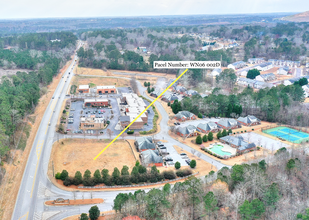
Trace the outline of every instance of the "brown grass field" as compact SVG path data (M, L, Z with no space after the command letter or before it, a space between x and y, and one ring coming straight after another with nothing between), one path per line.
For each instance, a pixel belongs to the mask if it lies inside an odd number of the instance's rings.
M130 81L126 79L122 79L109 77L97 77L85 76L75 75L72 80L71 86L72 85L76 85L77 87L80 85L88 85L91 83L97 86L115 85L117 87L126 87L130 86Z
M53 161L54 165L54 169L55 173L60 172L65 169L67 170L70 176L74 176L76 171L79 171L83 174L88 168L92 174L98 169L101 171L103 169L108 169L111 174L116 166L120 171L124 165L127 165L131 171L136 162L133 154L129 145L126 141L122 140L118 140L113 143L108 149L95 160L93 160L96 155L108 145L111 140L79 139L63 139L58 142L54 143L52 151L51 156L49 167L49 175L52 174L52 166L51 162Z

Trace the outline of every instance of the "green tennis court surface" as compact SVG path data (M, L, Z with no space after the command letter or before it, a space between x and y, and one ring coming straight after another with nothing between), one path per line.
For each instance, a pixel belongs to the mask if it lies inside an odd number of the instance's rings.
M309 134L304 132L293 129L287 127L281 126L282 127L278 127L269 129L263 131L264 133L269 134L276 137L281 138L290 142L295 143L301 143L306 141L309 140Z

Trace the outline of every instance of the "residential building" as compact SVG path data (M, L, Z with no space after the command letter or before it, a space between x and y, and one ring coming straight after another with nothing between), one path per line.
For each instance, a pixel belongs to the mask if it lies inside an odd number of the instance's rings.
M267 60L270 62L275 66L284 67L282 66L287 66L291 68L294 67L292 68L300 67L301 65L300 61L296 61L282 60L271 59Z
M159 89L155 89L154 91L150 93L150 96L152 96L156 98L161 94L163 90Z
M260 119L256 118L255 116L249 115L245 117L240 117L236 120L243 125L248 126L252 126L256 125L261 124L261 123Z
M167 91L162 95L161 100L162 100L166 102L168 102L172 103L176 100L178 100L178 97L171 92L169 91Z
M219 131L220 129L217 124L213 122L208 122L210 123L202 123L198 124L197 129L199 132L206 133L212 132L214 133Z
M227 68L234 69L234 70L242 68L246 66L246 63L243 61L239 61L228 65Z
M160 157L158 150L152 150L148 149L150 150L145 150L141 152L140 157L141 162L144 166L149 167L155 166L154 165L158 167L163 166L163 159L161 155Z
M175 115L175 119L179 121L194 120L196 119L196 115L195 115L192 113L188 111L181 111L179 112Z
M100 129L104 129L105 127L105 121L104 117L102 118L98 118L94 116L96 115L92 115L89 117L81 117L80 120L80 129L85 130L90 129L95 130Z
M257 146L253 143L249 143L245 141L244 141L243 137L239 136L227 136L220 138L220 140L223 143L230 145L232 147L237 149L237 153L249 151L254 149Z
M272 62L265 62L267 63L263 63L255 67L257 69L261 71L266 71L272 68L273 68L273 66Z
M90 87L89 89L89 85L79 85L78 92L81 93L89 93Z
M296 77L286 80L285 79L283 83L285 86L294 84L294 82L298 81L302 78L307 78L308 82L309 80L309 76L308 75L304 76Z
M217 126L218 125L222 128L227 130L230 129L234 129L239 127L238 122L234 119L221 119L221 120L217 122Z
M222 69L220 68L215 68L211 73L212 76L214 77L218 75L222 72Z
M199 93L197 91L193 90L189 90L185 92L185 96L190 97L192 97L194 95L199 95Z
M244 70L240 72L239 75L242 76L246 77L248 72L247 70Z
M188 90L182 86L177 86L173 88L173 91L179 93L179 94L183 94Z
M258 89L262 89L269 88L273 87L273 84L268 83L259 81L257 81L253 84L253 88Z
M238 78L237 83L238 85L242 86L246 86L246 87L248 86L253 87L254 85L254 83L258 82L256 81L251 79L245 78Z
M138 137L134 143L135 146L138 152L141 152L147 150L155 150L155 145L153 141L152 137Z
M98 99L96 98L94 99L84 99L84 106L87 107L94 107L103 106L105 107L110 105L110 101L107 99L98 98Z
M248 61L248 63L253 64L258 64L264 62L264 58L249 58Z
M114 86L97 86L96 89L97 93L100 94L116 94L117 92L116 87Z
M176 79L170 79L168 83L167 87L171 85L175 80ZM172 90L174 88L179 84L177 80L171 87Z
M285 66L284 67L280 67L277 71L277 74L282 75L287 75L289 73L290 69L289 67Z
M264 82L272 81L276 79L276 77L274 73L267 73L265 74L261 74L257 76L256 76L255 80L259 81Z
M306 63L306 68L309 68L309 63Z
M309 96L309 85L308 84L303 86L302 87L304 91L304 96L307 97Z
M176 134L182 137L186 137L197 136L198 134L197 128L193 125L189 125L185 127L177 127L176 130Z

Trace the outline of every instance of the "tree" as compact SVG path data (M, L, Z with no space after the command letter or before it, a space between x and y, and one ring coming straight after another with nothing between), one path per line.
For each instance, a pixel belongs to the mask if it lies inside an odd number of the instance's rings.
M148 85L148 83L146 82L144 82L144 86L147 87Z
M203 118L203 116L200 112L198 114L198 118Z
M224 128L222 132L222 137L223 137L227 136L227 132Z
M65 170L64 169L61 173L60 179L64 181L69 175L67 171Z
M118 168L116 167L115 167L113 172L112 175L113 178L119 178L120 176L120 172Z
M204 141L202 142L207 142L208 139L206 134L205 134L202 139Z
M213 192L209 191L211 192L209 192L204 196L203 201L204 199L205 209L208 214L208 218L210 219L210 214L219 209L219 207L217 207L218 201L215 196Z
M195 168L196 166L196 160L191 160L190 165L191 168Z
M248 71L247 74L246 78L253 79L255 79L256 76L260 75L260 71L256 69L252 69Z
M95 183L101 183L102 181L102 177L99 169L97 169L94 173L94 179Z
M80 220L88 220L89 218L87 214L86 213L82 213L80 217Z
M251 202L251 206L253 211L253 215L255 219L260 219L262 215L265 211L264 203L258 199L253 199Z
M281 196L280 195L279 189L277 184L276 183L272 183L269 187L264 194L264 195L263 199L266 205L267 206L271 206L269 207L275 208L275 205L279 200Z
M254 210L252 210L252 207L249 201L248 200L244 200L246 201L239 207L239 212L241 215L243 220L252 220L253 218L253 214Z
M177 161L175 164L175 168L178 169L180 169L181 165L180 162Z
M121 175L129 175L129 167L125 165L124 165L121 171Z
M236 184L240 182L244 181L244 167L243 165L239 165L235 164L232 168L232 170L231 177L234 182L234 184Z
M146 167L145 167L141 165L138 167L138 170L141 175L142 174L147 172L147 171Z
M84 173L83 178L86 179L92 178L91 177L91 172L87 169Z
M220 130L217 134L217 139L220 139L222 136L222 134Z
M232 130L230 128L227 133L229 134L227 135L232 134Z
M80 171L76 171L74 178L73 182L74 180L74 185L78 185L82 183L82 175Z
M208 140L211 141L213 140L213 134L214 133L210 132L208 134Z
M89 218L92 220L96 220L98 219L100 215L100 211L98 207L96 206L92 206L89 211Z
M265 160L261 160L259 163L260 170L261 169L264 171L266 171L267 162L266 164Z
M147 85L148 85L149 88L150 86L150 82L149 81Z
M199 134L196 138L196 144L202 144L202 139L200 135Z
M139 173L138 166L134 166L131 172L132 177L133 176L137 176Z
M147 88L147 92L150 93L151 93L151 90L149 86Z
M107 184L109 180L110 177L109 172L107 169L103 169L101 172L102 176L102 182L105 184Z

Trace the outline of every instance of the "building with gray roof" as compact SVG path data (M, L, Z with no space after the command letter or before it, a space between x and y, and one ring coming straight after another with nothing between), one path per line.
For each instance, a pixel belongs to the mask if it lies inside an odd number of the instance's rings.
M198 124L197 129L200 132L205 133L214 132L218 132L220 129L217 124L213 122L208 122L210 123L202 123Z
M176 134L182 137L188 137L195 136L199 133L197 133L197 128L193 125L189 125L185 127L177 127L176 130Z
M249 143L245 141L244 141L243 137L239 136L227 136L220 138L220 140L221 142L229 145L234 148L236 148L238 153L241 152L252 150L257 146L253 143Z
M261 120L255 117L256 116L249 115L245 117L240 117L236 120L240 123L246 126L251 126L261 124Z
M140 155L141 163L145 166L154 166L152 165L159 166L163 166L163 160L162 156L160 156L158 151L156 150L144 150L146 151L142 151Z
M234 129L239 127L239 126L238 122L234 119L224 118L217 122L217 125L224 129Z
M147 150L155 150L155 145L153 141L152 137L138 137L134 143L135 146L138 152L141 152Z

